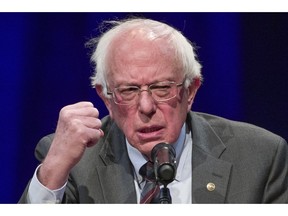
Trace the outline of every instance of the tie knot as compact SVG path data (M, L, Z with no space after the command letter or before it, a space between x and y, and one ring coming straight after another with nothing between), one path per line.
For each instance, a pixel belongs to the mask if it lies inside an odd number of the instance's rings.
M146 163L140 168L139 173L143 178L144 179L146 179L152 181L156 181L155 176L153 165L153 162L149 161Z

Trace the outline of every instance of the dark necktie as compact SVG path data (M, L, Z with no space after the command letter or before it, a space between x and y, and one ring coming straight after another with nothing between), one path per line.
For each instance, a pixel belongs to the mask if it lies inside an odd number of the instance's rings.
M155 203L159 203L159 195L160 189L159 185L156 181L154 172L153 167L153 163L150 161L149 161L141 167L139 171L140 174L145 182L145 184L141 194L140 203L140 204Z

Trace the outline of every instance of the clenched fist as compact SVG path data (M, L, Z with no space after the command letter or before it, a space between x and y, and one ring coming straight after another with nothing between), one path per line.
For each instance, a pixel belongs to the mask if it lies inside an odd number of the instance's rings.
M100 119L98 119L99 115L98 111L91 102L81 102L67 106L61 109L54 138L49 151L38 173L38 178L42 184L51 189L56 189L62 186L67 180L70 171L80 160L86 148L95 145L100 138L104 135L103 131L100 129L101 125Z

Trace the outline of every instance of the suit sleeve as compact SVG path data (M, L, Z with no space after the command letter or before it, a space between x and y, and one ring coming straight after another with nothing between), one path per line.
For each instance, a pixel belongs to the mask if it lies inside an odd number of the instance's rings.
M274 157L273 163L271 164L271 168L267 183L265 188L263 200L263 203L288 203L288 148L287 143L284 139L280 138L277 150Z
M39 141L39 142L36 147L35 152L35 156L39 162L40 163L43 161L47 154L51 144L53 137L53 135L49 135L44 137ZM30 179L23 193L18 202L19 203L30 203L28 196L29 187L31 183L31 181Z

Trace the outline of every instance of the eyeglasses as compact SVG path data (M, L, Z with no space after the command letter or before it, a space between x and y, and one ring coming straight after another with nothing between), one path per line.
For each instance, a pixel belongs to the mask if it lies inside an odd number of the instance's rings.
M164 102L176 97L177 93L178 93L177 88L183 85L184 81L182 83L176 84L176 82L172 81L163 81L165 82L160 82L149 85L147 89L141 89L141 87L137 86L121 86L116 88L115 87L113 92L106 91L108 95L112 95L112 97L115 103L121 105L130 105L135 104L138 100L139 96L141 92L146 91L150 94L155 101L160 102Z

